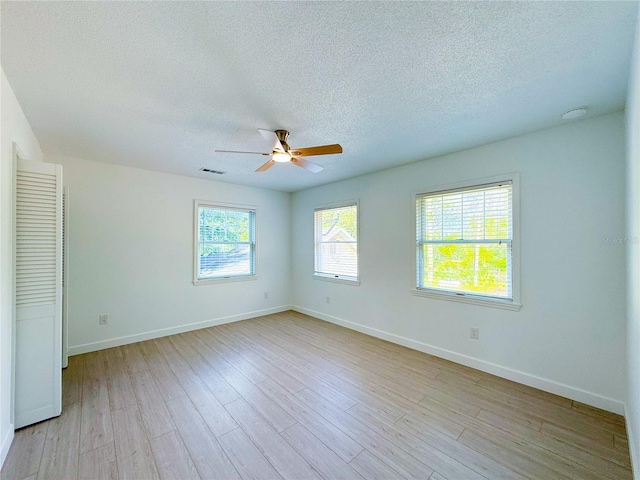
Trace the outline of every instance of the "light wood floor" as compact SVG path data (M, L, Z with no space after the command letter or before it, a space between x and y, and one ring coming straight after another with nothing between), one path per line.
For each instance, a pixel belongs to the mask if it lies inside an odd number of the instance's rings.
M385 479L408 478L440 480L521 478L544 479L632 479L624 422L621 417L292 312L288 312L73 357L63 375L63 414L57 418L18 431L1 475L3 479L99 479L103 478L168 479Z

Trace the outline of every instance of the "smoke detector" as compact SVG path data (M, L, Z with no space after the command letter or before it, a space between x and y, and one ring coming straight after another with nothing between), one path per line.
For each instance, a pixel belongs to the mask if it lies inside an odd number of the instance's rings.
M564 120L571 120L575 119L580 118L586 115L588 108L589 107L584 106L580 107L569 110L563 114L562 114L561 118Z

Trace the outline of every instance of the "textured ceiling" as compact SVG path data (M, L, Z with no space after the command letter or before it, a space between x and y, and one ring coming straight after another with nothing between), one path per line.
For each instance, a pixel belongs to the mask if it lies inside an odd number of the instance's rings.
M45 152L291 192L560 124L560 113L577 106L590 105L590 116L623 109L638 2L367 2L223 2L1 2L1 64ZM289 164L278 164L265 173L254 173L265 157L214 153L214 149L269 150L257 129L289 129L292 148L340 142L344 154L309 158L326 169L315 175ZM201 166L227 172L222 176L199 173Z

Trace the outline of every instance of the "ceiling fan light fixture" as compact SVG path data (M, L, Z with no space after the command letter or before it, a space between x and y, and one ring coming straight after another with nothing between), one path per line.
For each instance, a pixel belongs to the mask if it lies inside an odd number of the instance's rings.
M272 159L276 162L281 162L279 163L288 162L291 160L291 156L287 153L283 152L275 152L272 157Z

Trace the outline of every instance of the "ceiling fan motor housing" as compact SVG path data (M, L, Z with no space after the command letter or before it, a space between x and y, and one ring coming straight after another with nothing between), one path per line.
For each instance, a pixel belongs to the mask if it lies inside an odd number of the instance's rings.
M282 145L284 149L285 152L289 151L290 147L288 145L286 141L290 133L286 130L275 130L274 134L275 133L278 139Z

